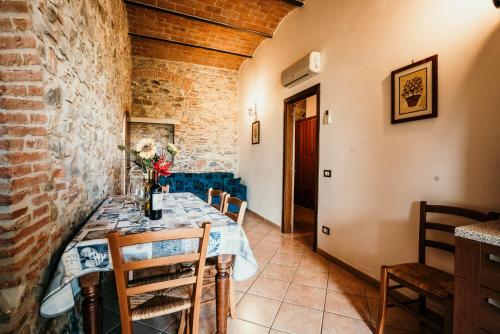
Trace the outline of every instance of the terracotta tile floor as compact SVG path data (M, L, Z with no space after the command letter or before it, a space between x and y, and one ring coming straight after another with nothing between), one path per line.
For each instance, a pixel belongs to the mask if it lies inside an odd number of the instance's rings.
M314 210L295 204L294 205L294 216L293 229L297 234L297 240L303 241L304 244L312 246L313 241L314 221Z
M282 333L296 334L370 333L374 330L378 309L378 291L366 284L349 273L310 250L310 239L298 233L285 236L252 214L247 214L243 225L259 265L259 270L257 276L245 282L235 282L237 319L228 319L229 333L237 334ZM118 309L112 280L104 290L104 333L120 333ZM386 333L420 333L419 325L416 320L399 309L389 307ZM177 333L178 315L172 315L134 323L134 333ZM213 305L204 305L201 314L201 333L215 333L215 314ZM213 290L208 293L213 295Z

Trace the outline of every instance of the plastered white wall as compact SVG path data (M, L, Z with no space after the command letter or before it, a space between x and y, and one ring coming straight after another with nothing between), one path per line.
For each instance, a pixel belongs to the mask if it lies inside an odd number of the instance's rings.
M332 169L333 178L319 178L319 224L331 227L330 237L319 233L319 247L373 277L378 277L380 265L417 260L417 201L462 205L478 209L500 209L500 10L496 9L490 0L308 0L305 6L292 12L282 23L271 40L263 42L252 59L243 63L240 73L238 168L244 184L248 185L249 208L277 224L281 224L283 133L283 99L321 82L321 111L333 109L333 123L320 127L320 170ZM439 117L397 125L390 125L390 71L438 53L438 99ZM321 52L321 74L291 89L280 87L280 72L313 49ZM251 145L250 134L252 121L247 110L256 101L261 127L261 139L259 145Z

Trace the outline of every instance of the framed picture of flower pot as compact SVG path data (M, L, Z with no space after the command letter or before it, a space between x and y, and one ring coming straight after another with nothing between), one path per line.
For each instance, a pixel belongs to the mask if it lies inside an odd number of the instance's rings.
M394 71L391 74L391 87L392 91L391 102L391 122L392 124L423 119L437 117L438 113L437 104L437 55L424 59Z
M252 123L252 144L259 144L260 142L260 121L256 121Z

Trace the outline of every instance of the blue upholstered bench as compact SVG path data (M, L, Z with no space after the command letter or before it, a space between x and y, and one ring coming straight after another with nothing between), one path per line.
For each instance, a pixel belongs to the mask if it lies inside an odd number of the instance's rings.
M163 185L169 184L170 188L170 192L189 192L193 193L206 202L208 189L211 188L225 191L232 196L246 201L246 195L247 187L240 183L241 178L234 178L234 173L224 172L209 172L205 173L173 173L171 176L167 177L160 176L160 184Z

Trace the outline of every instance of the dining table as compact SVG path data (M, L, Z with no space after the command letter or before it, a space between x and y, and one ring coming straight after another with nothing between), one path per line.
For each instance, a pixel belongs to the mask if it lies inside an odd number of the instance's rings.
M79 294L84 298L82 305L83 325L85 333L100 333L102 326L101 273L113 270L107 239L107 233L113 230L119 230L125 234L132 234L153 231L193 228L199 228L203 222L211 222L211 227L207 257L216 257L216 325L217 333L226 333L229 310L229 280L231 276L234 281L247 280L256 274L258 266L242 226L193 194L189 193L166 193L163 197L162 219L153 221L140 215L134 202L127 196L112 196L104 200L69 243L62 254L40 306L40 315L47 318L55 317L69 311L75 307L75 300ZM173 240L129 246L123 249L124 259L133 261L196 252L198 245L189 239L184 240Z

